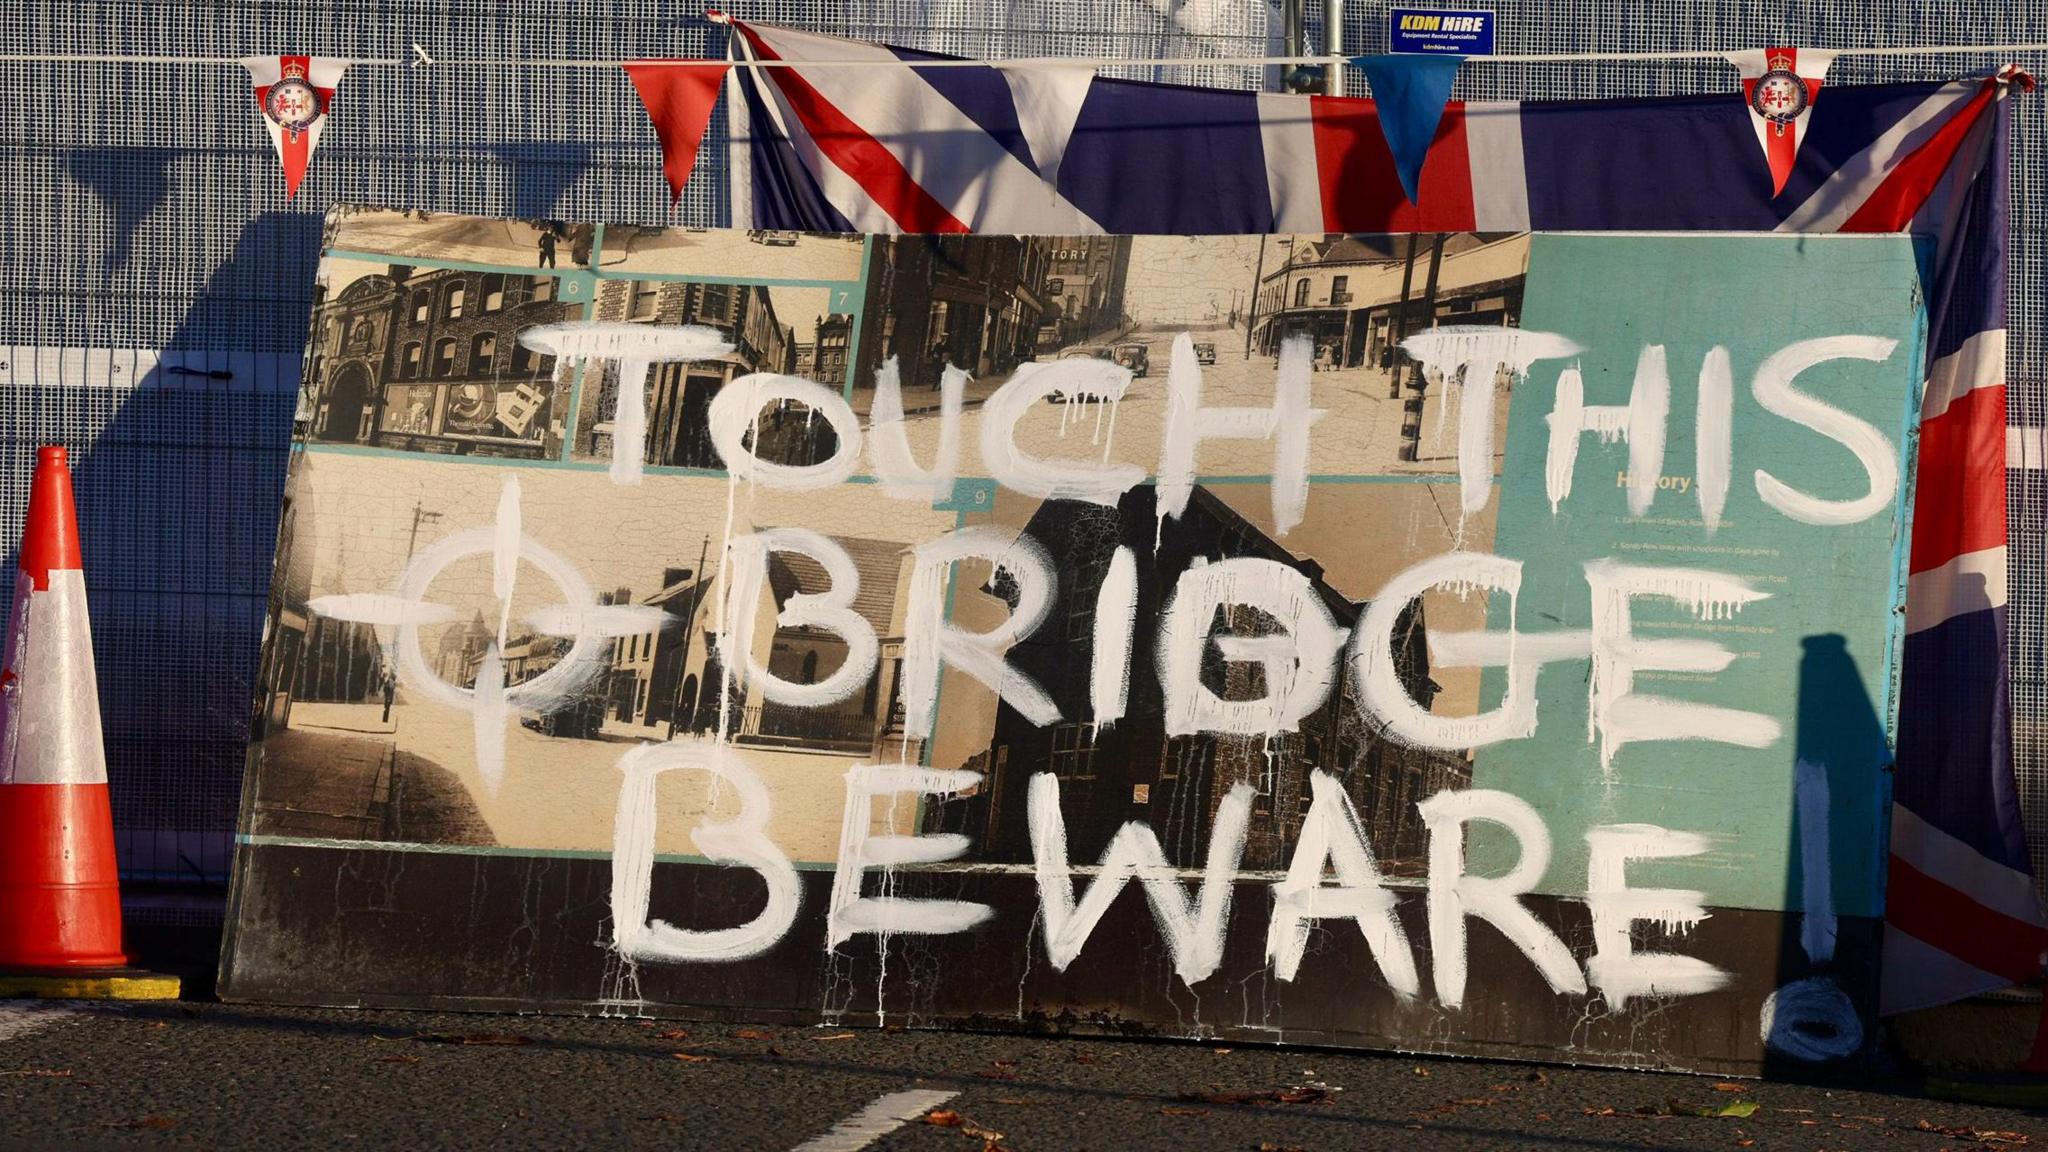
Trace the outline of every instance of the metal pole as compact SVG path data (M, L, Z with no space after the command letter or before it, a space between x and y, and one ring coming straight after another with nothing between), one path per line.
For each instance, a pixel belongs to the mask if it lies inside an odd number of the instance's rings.
M1345 55L1343 47L1344 35L1344 0L1325 0L1325 52L1333 58L1341 58ZM1327 66L1325 89L1326 95L1343 96L1343 82L1344 64L1334 61Z
M1414 394L1402 402L1404 407L1400 459L1406 462L1418 460L1422 417L1427 381L1422 362L1415 361L1409 387ZM1436 309L1440 267L1446 235L1438 232L1434 238L1424 297L1423 328L1436 327Z
M1400 344L1407 334L1407 328L1414 267L1417 251L1417 235L1411 232L1408 236L1408 243L1403 276L1400 302L1390 331L1389 354L1390 399L1400 398L1401 360Z
M1244 356L1248 361L1251 355L1254 333L1258 312L1258 302L1263 275L1263 265L1268 237L1261 233L1259 240L1259 249L1254 280L1248 299Z

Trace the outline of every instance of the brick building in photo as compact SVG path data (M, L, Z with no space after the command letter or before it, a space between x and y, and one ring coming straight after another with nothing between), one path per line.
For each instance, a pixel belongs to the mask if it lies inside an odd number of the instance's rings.
M526 349L517 340L521 329L572 319L580 309L557 301L553 277L457 269L420 269L394 264L387 272L354 279L318 304L308 343L309 433L316 441L435 453L545 458L559 453L569 385L557 377L555 359Z
M1281 342L1292 335L1312 339L1320 362L1336 368L1391 364L1393 347L1407 335L1440 325L1518 326L1530 242L1525 234L1455 233L1443 236L1440 253L1428 236L1347 235L1278 237L1271 240L1257 294L1253 330L1256 347L1265 355L1276 355Z
M720 359L654 364L647 374L647 438L644 463L655 466L716 468L722 465L708 435L708 406L721 388L735 378L754 372L791 373L797 368L800 346L795 330L778 316L772 288L766 285L710 283L669 280L607 280L598 288L597 320L669 326L699 325L717 330L734 350ZM576 453L587 456L608 458L612 449L612 420L618 404L618 362L593 362L586 371L576 425ZM833 450L829 427L800 413L763 413L761 457L795 464L825 458Z
M875 371L892 355L898 361L901 384L906 391L935 389L949 364L981 377L1003 376L1034 356L1042 323L1054 312L1046 290L1057 248L1072 241L1048 237L951 236L875 237L854 384L856 394L872 392Z
M1132 248L1131 236L1059 237L1052 247L1046 290L1048 305L1042 318L1035 346L1043 352L1114 332L1124 319L1124 294Z

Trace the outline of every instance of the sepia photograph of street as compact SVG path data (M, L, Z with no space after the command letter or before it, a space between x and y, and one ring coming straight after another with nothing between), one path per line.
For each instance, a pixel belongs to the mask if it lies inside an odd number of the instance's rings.
M597 235L594 224L551 220L517 220L475 217L413 209L403 210L345 203L331 208L325 222L324 249L401 258L494 265L534 271L581 267L590 264Z
M638 743L715 736L731 742L766 781L775 805L768 832L797 861L832 861L839 842L845 768L853 761L918 756L921 740L906 741L896 694L911 547L951 530L957 517L907 504L876 516L871 488L786 494L760 489L735 506L724 478L655 477L636 487L614 487L603 473L320 454L301 457L284 514L247 830L257 835L489 845L521 849L609 851L621 754ZM884 642L880 667L851 697L825 708L798 708L762 700L757 683L729 685L714 643L727 535L792 524L824 533L852 556L861 581L854 608ZM777 627L772 616L793 595L826 591L825 570L803 556L770 556L752 656L778 678L812 684L838 670L847 647L826 629ZM678 773L661 788L660 850L688 855L691 827L733 815L734 794L698 773ZM466 532L491 534L515 470L523 545L509 601L496 594L493 542L448 544ZM336 617L350 598L398 595L408 568L420 574L416 597L437 622L397 625ZM636 607L645 629L598 637L559 608ZM479 732L478 684L495 670L510 708L504 723ZM548 676L545 692L522 693Z
M1311 402L1325 413L1311 435L1310 471L1324 476L1454 472L1456 414L1463 381L1427 377L1397 347L1406 336L1438 325L1517 326L1529 252L1526 234L1458 234L1433 236L1111 237L900 237L875 239L854 378L853 407L864 414L872 404L875 374L894 358L904 392L910 444L921 453L937 447L940 379L948 365L969 371L961 473L981 474L978 406L1025 366L1084 356L1114 362L1132 373L1125 395L1116 403L1053 405L1017 424L1016 441L1024 451L1070 456L1080 435L1105 457L1156 465L1166 412L1166 379L1175 340L1191 340L1207 405L1270 407L1282 346L1300 340L1311 360ZM1246 441L1210 441L1203 446L1199 469L1207 476L1262 475L1272 471L1271 446ZM1497 472L1513 380L1502 376L1493 391Z
M614 275L650 275L856 282L861 278L866 238L859 234L816 234L788 231L606 225L597 270Z

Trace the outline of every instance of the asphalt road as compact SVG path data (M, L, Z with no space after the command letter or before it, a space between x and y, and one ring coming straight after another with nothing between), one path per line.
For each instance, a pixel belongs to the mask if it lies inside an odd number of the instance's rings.
M1985 1149L2048 1144L2048 1121L2034 1113L1921 1099L1909 1090L1736 1082L1657 1074L1210 1045L592 1019L286 1009L190 1003L120 1007L0 1005L0 1147L30 1149L122 1147L291 1148L581 1147L746 1150L914 1150L1475 1149L1530 1148Z

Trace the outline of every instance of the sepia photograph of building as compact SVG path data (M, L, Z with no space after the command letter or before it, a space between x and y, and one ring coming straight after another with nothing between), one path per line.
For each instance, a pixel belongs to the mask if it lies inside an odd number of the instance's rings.
M899 236L874 238L860 343L861 361L854 375L854 409L864 412L871 402L874 374L884 361L894 357L905 394L935 393L946 367L958 367L983 380L1000 381L1021 364L1067 343L1058 336L1062 304L1053 294L1055 255L1075 240L1049 237ZM1055 332L1049 345L1042 335L1049 320Z
M738 377L754 373L819 375L821 363L844 374L850 318L829 311L830 291L822 288L744 283L606 279L598 285L596 320L673 327L691 325L713 328L734 349L719 359L654 364L646 380L647 437L643 463L654 466L716 468L722 465L708 435L708 408L721 387ZM577 456L610 459L619 383L617 361L598 359L586 365L573 449ZM830 456L835 443L829 427L800 409L765 413L759 428L761 457L789 463L810 463ZM798 373L803 349L809 348L811 373Z
M1407 336L1438 325L1519 326L1528 250L1527 235L1459 233L1430 236L1275 236L1264 260L1275 263L1260 279L1256 298L1255 343L1270 355L1291 335L1312 339L1317 363L1331 368L1392 367L1395 347Z
M311 325L305 373L304 434L316 442L438 454L541 458L559 455L569 387L558 375L555 359L524 347L517 337L525 329L577 317L582 308L557 299L557 280L550 276L330 260L325 263Z

